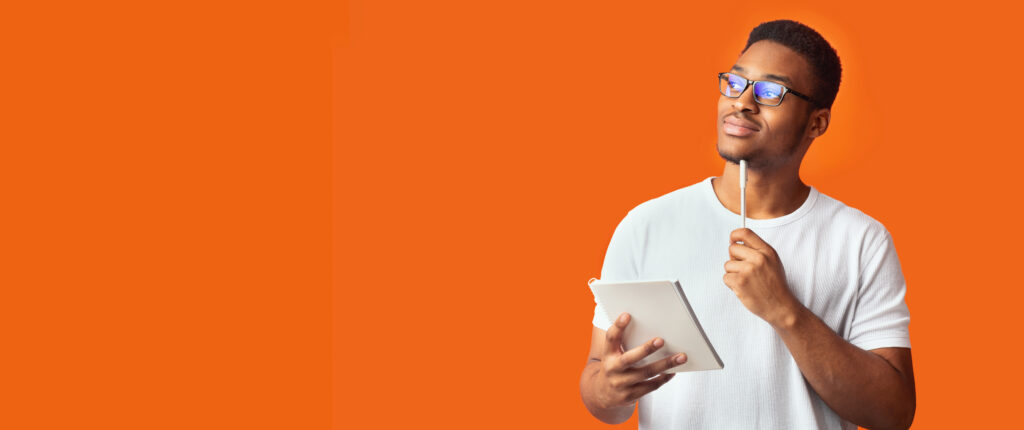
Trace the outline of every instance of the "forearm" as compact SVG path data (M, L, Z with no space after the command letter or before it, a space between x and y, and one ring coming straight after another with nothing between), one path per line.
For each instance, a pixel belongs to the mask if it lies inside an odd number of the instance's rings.
M829 327L809 310L802 306L774 327L776 332L780 335L807 381L824 402L843 418L865 428L876 429L907 429L913 418L915 406L915 395L911 381L882 357L874 353L858 348L840 337Z
M631 416L635 408L635 403L631 403L623 406L610 408L605 408L601 406L601 401L597 397L593 382L595 375L600 371L601 361L594 359L589 359L582 373L580 383L580 389L581 397L585 406L592 415L601 421L610 424L618 424L628 420Z

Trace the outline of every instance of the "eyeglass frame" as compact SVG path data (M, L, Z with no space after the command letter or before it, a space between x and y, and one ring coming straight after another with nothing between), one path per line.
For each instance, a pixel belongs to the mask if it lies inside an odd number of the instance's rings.
M778 85L783 88L783 92L779 97L779 103L773 105L760 102L756 94L754 94L754 101L760 105L769 106L779 106L783 101L786 94L791 93L813 104L817 105L817 102L812 98L777 82L761 80L751 80L736 74L729 72L720 72L718 76L720 92L723 96L731 98L740 98L748 87L752 88L755 83L762 82L766 82ZM721 88L721 82L726 74L745 80L745 85L738 95L734 96L726 95Z

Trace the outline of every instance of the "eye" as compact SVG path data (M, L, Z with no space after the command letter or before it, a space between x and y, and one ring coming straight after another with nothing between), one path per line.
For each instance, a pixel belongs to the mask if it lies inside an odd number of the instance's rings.
M747 83L745 79L740 78L733 75L729 75L728 83L729 89L738 91L744 89Z
M757 87L757 95L762 98L767 99L773 99L781 97L783 90L781 86L773 84L767 83L759 83Z

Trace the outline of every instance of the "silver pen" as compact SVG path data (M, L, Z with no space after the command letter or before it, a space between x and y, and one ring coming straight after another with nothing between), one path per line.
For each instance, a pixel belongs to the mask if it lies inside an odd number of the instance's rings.
M746 169L747 165L746 160L740 160L740 171L739 178L741 194L741 207L742 227L746 228L745 222L746 220L746 215L745 194L747 178L746 173Z

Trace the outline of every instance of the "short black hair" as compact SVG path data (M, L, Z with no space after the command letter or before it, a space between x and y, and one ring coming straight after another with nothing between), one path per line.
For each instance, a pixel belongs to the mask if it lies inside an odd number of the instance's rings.
M811 66L813 74L816 78L812 96L820 107L826 107L831 108L837 95L841 79L842 68L838 55L833 47L815 30L801 23L790 20L776 20L762 23L753 29L742 52L746 51L751 45L759 41L766 40L774 41L791 49L805 58Z

